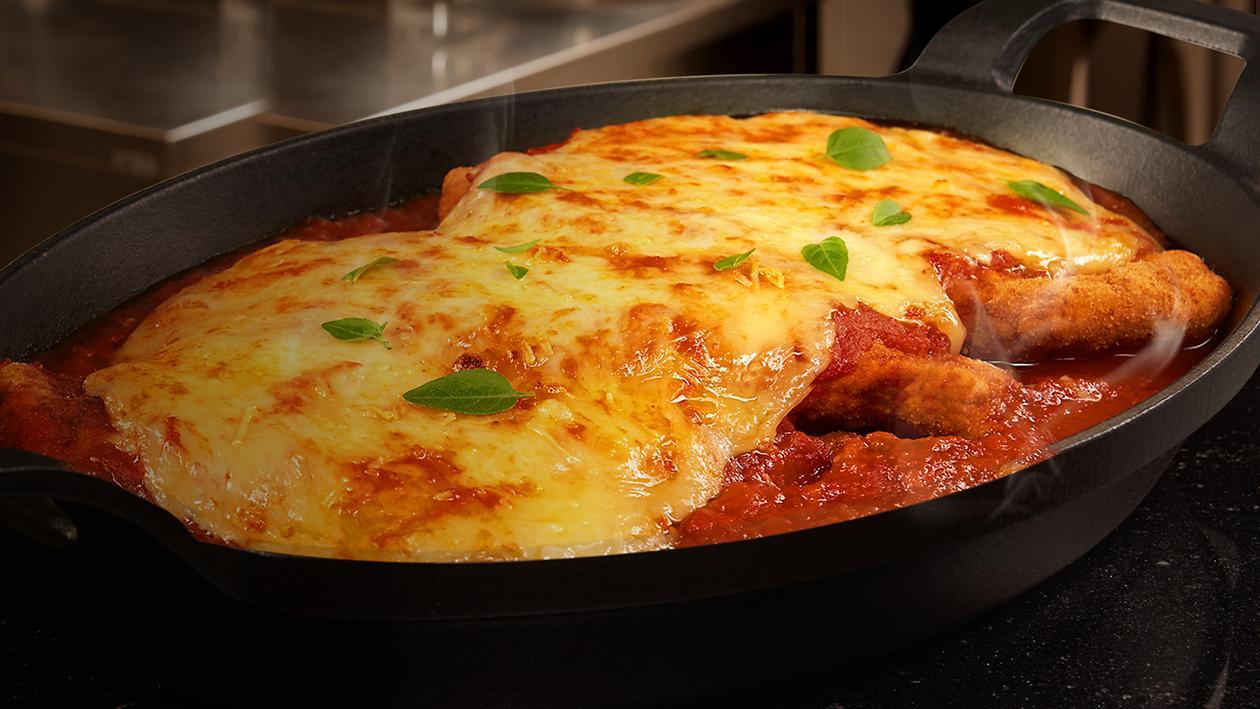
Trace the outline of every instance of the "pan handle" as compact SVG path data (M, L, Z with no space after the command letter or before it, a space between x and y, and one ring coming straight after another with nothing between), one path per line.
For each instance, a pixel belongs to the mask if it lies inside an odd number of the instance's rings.
M1195 0L987 0L958 15L931 40L907 75L908 79L1010 94L1018 73L1034 46L1052 29L1077 20L1103 20L1151 32L1240 57L1247 63L1209 141L1198 149L1207 156L1244 171L1253 189L1260 188L1260 18Z
M186 551L201 545L182 522L166 510L115 484L96 477L70 470L63 462L27 451L0 448L0 521L28 532L39 526L38 536L42 539L58 538L66 544L73 544L78 539L75 523L62 507L62 502L94 507L114 515L141 528L170 547ZM10 513L16 505L23 506L22 519L15 519Z
M51 458L16 449L0 449L0 523L11 528L32 540L50 547L65 548L77 544L79 537L78 527L62 503L73 503L95 507L142 528L152 536L185 553L198 544L182 523L165 510L114 484L88 475L69 470L64 463Z
M59 461L24 451L6 449L0 451L0 522L29 538L46 546L57 548L72 546L79 539L76 525L59 505L49 498L32 495L25 484L27 476L51 473L55 475L65 473L65 468Z

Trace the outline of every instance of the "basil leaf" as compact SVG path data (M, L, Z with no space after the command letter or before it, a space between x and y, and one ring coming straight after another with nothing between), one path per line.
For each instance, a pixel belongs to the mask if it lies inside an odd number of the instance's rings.
M378 257L370 262L349 272L342 277L343 281L355 282L368 271L379 266L397 263L397 259L390 257Z
M464 414L483 415L500 413L513 408L520 399L533 397L535 394L516 391L505 377L489 369L469 369L455 372L426 383L403 394L405 400L415 405L446 410Z
M479 184L477 188L490 190L500 193L519 194L540 192L553 189L563 189L553 183L546 177L538 173L530 172L508 172L493 177Z
M829 237L817 244L810 244L803 247L801 251L802 257L815 268L836 278L841 281L845 280L849 256L845 242L840 237Z
M872 223L876 226L890 226L905 223L911 219L911 215L903 211L900 206L896 201L889 199L885 199L879 201L874 208L872 216Z
M528 242L506 247L493 247L499 252L507 254L516 254L531 250L540 243L541 239L537 239Z
M634 172L624 176L623 181L630 184L641 186L649 185L662 178L662 175L645 172Z
M363 318L345 318L323 323L322 327L337 339L350 341L354 340L369 339L380 343L387 349L391 349L390 344L384 339L383 334L386 323L379 324Z
M706 149L697 153L697 157L710 159L731 160L744 160L749 159L747 155L737 152L720 149Z
M842 167L863 171L877 168L891 161L891 157L882 138L877 134L865 128L853 126L836 130L828 138L825 154Z
M1056 207L1069 209L1088 216L1089 212L1074 201L1062 195L1056 191L1034 180L1008 181L1008 186L1021 197L1038 203L1047 208Z
M528 273L529 269L526 267L516 265L509 261L505 261L505 265L508 271L515 279L520 280Z
M726 257L714 262L713 268L718 271L725 271L736 267L743 263L753 254L756 249L755 248L746 252Z

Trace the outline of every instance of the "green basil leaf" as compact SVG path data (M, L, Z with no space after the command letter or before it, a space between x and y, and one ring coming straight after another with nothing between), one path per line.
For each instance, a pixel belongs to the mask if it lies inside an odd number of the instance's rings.
M520 399L533 397L535 394L516 391L505 377L489 369L469 369L455 372L426 383L403 394L405 400L415 405L446 410L464 414L483 415L500 413L513 408Z
M540 239L530 241L506 247L493 247L499 252L507 254L516 254L528 251L532 249L540 243Z
M841 281L845 280L849 256L846 244L840 237L829 237L817 244L810 244L803 247L801 251L802 257L815 268L836 278Z
M390 344L384 339L383 334L386 323L379 324L363 318L345 318L323 323L322 327L333 336L338 339L347 341L366 339L378 342L387 349L391 348Z
M855 126L835 130L828 138L825 154L838 164L846 168L864 171L877 168L891 161L891 157L882 138L877 134L865 128Z
M1034 180L1008 181L1008 187L1025 199L1039 203L1047 208L1056 207L1068 209L1088 216L1089 212L1074 201L1062 195L1056 191Z
M715 270L722 271L728 270L736 267L743 263L753 254L756 249L755 248L746 252L726 257L714 262L713 267Z
M744 160L749 159L747 155L737 152L719 149L705 149L696 154L701 158L725 160Z
M876 226L888 226L901 224L911 220L911 215L903 211L900 206L896 201L889 199L885 199L879 201L874 208L872 216L872 223Z
M546 177L538 173L530 172L507 172L486 180L478 185L478 189L486 189L501 193L517 194L534 193L554 189L563 189L553 183Z
M529 270L527 267L519 266L514 264L510 261L505 261L506 268L513 277L518 280L522 279L527 274Z
M630 184L641 186L649 185L662 178L662 175L645 172L634 172L624 176L623 181Z
M390 257L378 257L370 262L349 272L342 277L343 281L355 282L368 271L374 268L390 264L397 263L397 259Z

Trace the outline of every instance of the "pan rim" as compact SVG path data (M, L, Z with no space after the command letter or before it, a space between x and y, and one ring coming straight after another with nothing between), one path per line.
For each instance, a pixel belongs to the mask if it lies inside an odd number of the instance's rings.
M767 82L792 81L840 86L897 86L968 95L1050 107L1068 116L1086 115L1164 143L1200 161L1239 188L1255 206L1260 207L1260 191L1231 173L1202 151L1144 127L1100 112L1036 98L917 80L908 71L879 78L778 74L758 74L699 76L623 81L526 92L505 97L490 97L374 117L303 136L298 136L223 160L168 179L115 202L79 220L36 245L0 271L0 289L12 277L46 258L55 258L57 249L75 234L109 219L122 218L173 186L190 184L212 178L219 172L244 162L269 160L296 148L315 149L322 141L341 140L353 134L404 121L451 112L464 112L509 101L538 101L590 91L628 91L669 85L678 90L691 86L712 84L751 85ZM705 545L698 550L738 546L744 549L769 540L785 540L867 520L898 515L994 485L1038 469L1057 458L1089 442L1107 437L1175 401L1186 389L1205 379L1223 364L1243 355L1240 349L1255 337L1260 325L1260 301L1253 299L1231 329L1204 359L1179 378L1146 399L1093 426L1050 445L1052 458L991 482L903 508L898 508L855 520L750 539ZM485 566L497 568L542 564L571 568L580 563L612 558L625 560L660 557L665 551L680 556L694 550L669 548L604 556L485 562L441 562L344 559L231 547L187 536L197 545L268 559L292 559L308 564L332 563L342 567L361 568L367 566L448 568ZM764 106L760 112L783 110L823 111L819 109ZM865 115L855 112L832 110L836 115ZM165 513L162 507L137 497L143 503ZM1078 493L1084 495L1107 484L1103 483ZM1074 497L1057 501L1064 505ZM159 281L173 276L165 273Z

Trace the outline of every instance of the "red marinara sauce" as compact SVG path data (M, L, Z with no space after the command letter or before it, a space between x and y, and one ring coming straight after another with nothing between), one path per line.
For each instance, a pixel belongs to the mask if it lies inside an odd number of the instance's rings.
M850 519L928 499L986 482L1044 457L1044 444L1074 434L1141 401L1181 376L1211 350L1212 341L1181 349L1155 369L1140 362L1140 355L1119 354L1012 367L1012 372L1028 392L1015 409L1027 425L1014 426L974 439L951 436L899 437L887 432L811 434L796 429L792 416L783 422L774 441L732 459L725 468L722 493L676 525L676 544L687 546L755 537ZM54 455L69 455L65 442L76 420L86 427L90 450L70 463L144 495L141 466L107 444L110 427L99 401L82 394L82 379L107 364L141 321L164 301L200 279L226 269L245 254L281 239L334 240L375 233L432 229L438 222L438 195L425 195L385 209L333 219L313 218L261 244L218 257L164 282L90 323L36 360L65 388L65 410L50 413L24 432L30 448ZM871 319L870 336L908 352L935 351L939 345L922 333L900 336Z
M1156 393L1196 365L1217 343L1216 338L1166 354L1154 365L1140 351L1012 366L1010 371L1023 386L1022 400L1013 408L1019 421L974 439L952 436L899 437L884 431L861 434L841 432L817 436L797 430L790 415L781 425L773 443L735 457L725 468L722 492L677 525L679 546L690 546L753 538L843 521L921 502L988 482L1046 458L1045 446L1108 419Z

